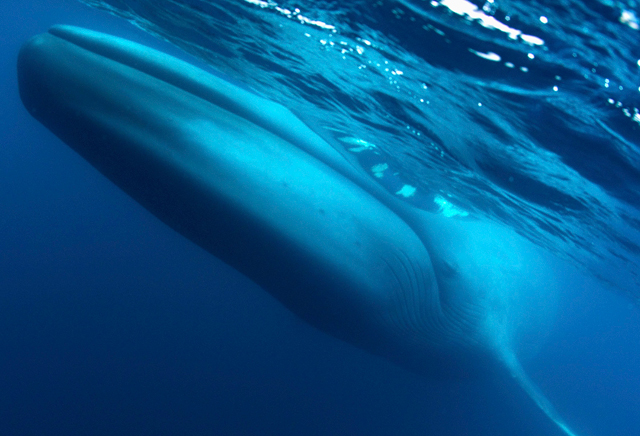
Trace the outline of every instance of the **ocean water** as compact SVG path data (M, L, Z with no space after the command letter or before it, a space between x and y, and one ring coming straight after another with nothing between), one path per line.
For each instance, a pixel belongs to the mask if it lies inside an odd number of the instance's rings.
M16 55L23 41L57 23L74 24L127 37L216 70L225 77L289 107L334 145L351 149L367 168L386 163L381 182L394 192L416 192L405 200L432 211L446 201L460 211L501 221L558 256L566 264L561 308L555 329L542 351L524 366L579 435L631 435L640 433L639 215L640 77L640 5L634 1L479 2L447 1L301 1L297 2L229 1L84 1L96 9L72 0L7 0L0 5L0 83L4 100L0 110L0 435L83 434L196 434L555 435L561 433L508 377L467 380L441 380L413 374L318 332L289 313L256 285L170 230L106 180L26 113L18 98L15 74Z

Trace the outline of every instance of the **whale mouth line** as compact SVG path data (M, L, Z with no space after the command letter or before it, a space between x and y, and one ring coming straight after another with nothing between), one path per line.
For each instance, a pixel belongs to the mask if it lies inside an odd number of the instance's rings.
M126 39L78 27L66 25L55 25L48 30L49 34L82 49L108 60L133 69L215 104L240 116L246 116L246 106L238 103L246 99L258 104L262 104L264 99L246 90L217 77L189 63L162 52Z
M121 57L119 60L114 54L117 46L112 43L117 41L118 43L128 45L130 49L135 47L139 44L118 37L109 35L108 37L104 34L90 30L67 25L55 25L46 30L50 34L64 40L69 43L116 62L131 66L131 62L123 62ZM124 50L119 51L124 53Z
M131 68L192 93L186 83L180 83L188 78L197 79L202 79L196 76L198 71L202 77L203 71L186 62L164 53L126 39L90 30L67 25L55 25L48 29L48 33L67 42L101 57Z

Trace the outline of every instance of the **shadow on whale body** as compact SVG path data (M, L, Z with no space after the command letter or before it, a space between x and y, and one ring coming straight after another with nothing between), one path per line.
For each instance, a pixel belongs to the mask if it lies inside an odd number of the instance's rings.
M29 112L112 181L169 226L252 279L305 321L332 335L419 372L463 377L505 366L541 409L569 435L573 434L523 370L518 358L534 352L552 321L555 308L554 272L537 248L508 229L486 221L457 220L415 209L385 191L347 156L325 142L285 108L213 76L182 61L130 41L75 27L57 26L25 43L18 57L18 76L21 99Z

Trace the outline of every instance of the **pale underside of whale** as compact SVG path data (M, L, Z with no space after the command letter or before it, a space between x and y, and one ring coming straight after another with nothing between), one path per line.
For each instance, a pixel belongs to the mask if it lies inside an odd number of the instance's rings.
M412 369L435 374L466 374L501 366L506 367L538 405L566 434L574 435L523 370L517 357L532 352L553 318L555 295L553 271L538 249L505 227L479 220L458 220L412 208L382 188L348 156L322 139L285 108L175 58L129 41L72 26L57 26L27 42L19 54L18 75L21 97L28 111L92 165L166 224L252 279L301 318L332 335Z

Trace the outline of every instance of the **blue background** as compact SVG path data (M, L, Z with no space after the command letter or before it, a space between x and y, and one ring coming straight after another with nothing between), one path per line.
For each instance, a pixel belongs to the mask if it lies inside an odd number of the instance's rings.
M0 188L0 435L306 434L429 435L550 435L561 434L508 377L483 380L435 380L415 375L325 335L304 324L247 279L170 230L106 180L26 113L19 100L14 67L21 42L57 23L75 24L117 34L174 53L179 53L124 22L71 1L6 0L0 4ZM568 269L569 283L555 333L535 359L524 366L579 434L604 436L640 433L640 322L636 308Z

